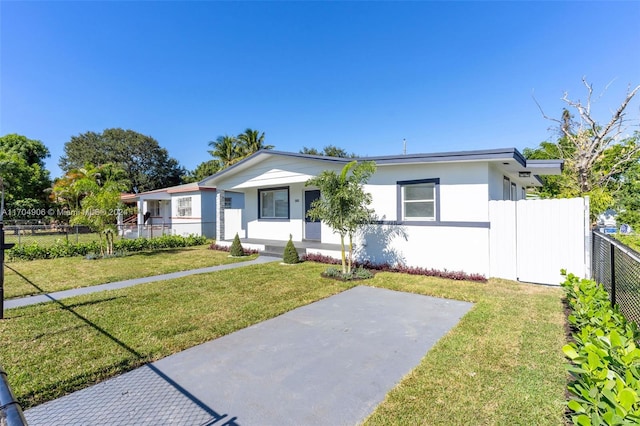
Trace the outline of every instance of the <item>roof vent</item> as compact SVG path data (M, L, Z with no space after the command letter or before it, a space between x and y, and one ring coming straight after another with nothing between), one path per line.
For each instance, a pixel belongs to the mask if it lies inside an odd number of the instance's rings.
M531 176L531 172L527 171L520 171L519 173L519 177L523 178L527 178Z

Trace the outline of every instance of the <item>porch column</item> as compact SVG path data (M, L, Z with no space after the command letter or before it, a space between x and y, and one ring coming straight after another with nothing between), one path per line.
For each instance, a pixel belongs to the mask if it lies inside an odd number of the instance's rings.
M144 222L144 216L143 209L144 201L140 198L137 203L138 204L137 223L137 227L138 237L141 237L142 235L143 226Z
M224 190L217 189L216 192L216 240L220 241L225 239L225 225L224 204L225 194Z

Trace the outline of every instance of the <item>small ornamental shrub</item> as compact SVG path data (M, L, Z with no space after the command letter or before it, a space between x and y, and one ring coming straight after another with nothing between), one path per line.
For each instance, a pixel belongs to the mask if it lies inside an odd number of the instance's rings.
M289 240L287 243L284 250L283 259L284 263L289 264L296 264L300 262L300 259L292 240L291 234Z
M241 257L245 255L244 252L243 247L242 247L238 233L236 233L230 249L230 255L236 257Z

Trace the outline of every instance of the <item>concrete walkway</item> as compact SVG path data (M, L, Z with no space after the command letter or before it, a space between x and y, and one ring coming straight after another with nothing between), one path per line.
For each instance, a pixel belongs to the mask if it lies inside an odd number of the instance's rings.
M427 352L471 307L469 303L369 287L359 286L223 337L189 349L88 388L25 411L29 425L229 425L356 425L366 418L400 380L416 366Z
M5 309L9 309L41 303L54 301L86 294L109 290L114 290L152 282L174 279L193 275L213 272L230 269L282 260L281 258L266 256L260 256L253 260L209 267L195 269L145 277L74 289L19 298L11 299L4 301L4 305Z

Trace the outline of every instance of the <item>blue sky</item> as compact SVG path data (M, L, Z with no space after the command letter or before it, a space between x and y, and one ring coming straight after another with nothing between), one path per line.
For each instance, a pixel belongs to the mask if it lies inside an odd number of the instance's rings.
M17 133L42 141L52 152L47 164L54 177L61 174L57 164L67 140L81 133L119 127L150 135L188 170L209 159L207 143L220 135L241 133L247 126L266 132L266 142L281 150L298 152L303 146L321 148L330 143L361 155L402 154L402 140L406 137L408 153L535 146L554 135L532 98L533 93L548 115L560 116L564 90L573 98L585 99L582 76L594 84L597 93L613 82L594 110L601 119L621 101L629 84L640 85L640 2L141 2L30 2L0 1L0 134ZM637 101L631 106L630 118L640 116Z

